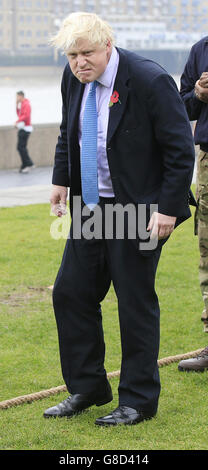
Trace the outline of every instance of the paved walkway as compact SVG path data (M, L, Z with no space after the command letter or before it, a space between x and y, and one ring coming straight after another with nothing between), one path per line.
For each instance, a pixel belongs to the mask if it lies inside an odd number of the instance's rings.
M51 189L52 171L52 167L39 167L31 170L29 173L25 174L19 173L18 170L0 170L0 207L11 207L23 205L42 203L49 203Z
M30 204L49 203L51 190L52 172L52 167L40 167L33 169L27 174L18 173L18 170L0 170L0 207L7 207L22 206ZM194 170L193 183L196 179L196 169Z

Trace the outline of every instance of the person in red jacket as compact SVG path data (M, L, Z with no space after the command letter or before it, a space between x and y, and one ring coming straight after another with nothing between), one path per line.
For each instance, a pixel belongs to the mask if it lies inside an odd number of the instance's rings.
M16 95L16 110L18 118L15 124L18 130L18 136L17 149L20 155L22 162L20 169L20 173L27 173L34 166L33 162L30 157L27 149L27 145L28 139L33 129L31 123L31 106L29 100L25 98L24 91L18 91Z

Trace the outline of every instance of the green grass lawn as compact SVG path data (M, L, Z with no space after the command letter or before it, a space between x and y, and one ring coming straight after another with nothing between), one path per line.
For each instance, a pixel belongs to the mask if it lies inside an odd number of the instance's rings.
M50 235L50 226L54 220L50 215L49 205L44 204L16 208L0 209L0 235L1 245L0 258L1 274L0 297L0 338L1 342L0 355L0 401L58 386L63 384L60 367L57 334L51 299L51 292L47 287L53 284L60 262L65 243L64 239L54 240ZM114 402L99 408L93 407L83 414L71 419L46 420L42 417L44 409L64 399L68 393L61 393L42 400L0 411L0 448L4 450L99 450L132 450L136 449L169 450L207 450L208 446L206 433L208 418L207 400L208 382L208 373L178 373L177 363L160 368L161 383L162 387L158 413L154 419L132 427L100 428L93 425L96 417L102 416L118 406L117 390L119 377L112 378L111 383L114 393ZM208 336L204 333L200 319L202 302L198 279L198 241L193 232L193 217L176 229L163 251L157 274L157 291L159 296L161 309L161 331L160 358L196 350L208 344ZM117 302L112 287L103 303L103 317L106 346L106 368L108 372L120 369L120 341L117 311Z

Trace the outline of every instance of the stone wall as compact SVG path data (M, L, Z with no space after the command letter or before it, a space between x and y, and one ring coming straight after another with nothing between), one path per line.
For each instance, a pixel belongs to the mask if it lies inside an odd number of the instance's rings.
M52 166L54 161L55 146L57 142L57 138L59 134L59 124L40 124L36 125L33 125L33 131L30 136L28 142L28 147L29 153L35 165L40 166ZM8 169L19 168L21 163L20 157L16 149L17 145L17 128L10 126L0 126L0 169Z

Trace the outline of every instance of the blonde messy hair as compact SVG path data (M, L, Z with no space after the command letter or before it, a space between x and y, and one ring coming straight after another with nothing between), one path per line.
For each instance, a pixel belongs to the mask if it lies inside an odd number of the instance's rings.
M112 30L109 24L103 20L97 15L93 13L81 12L74 12L67 16L64 20L58 33L51 39L50 43L58 49L62 49L65 54L68 50L75 45L77 40L82 39L89 40L93 44L98 44L105 47L109 39L112 45L114 43L114 39Z

